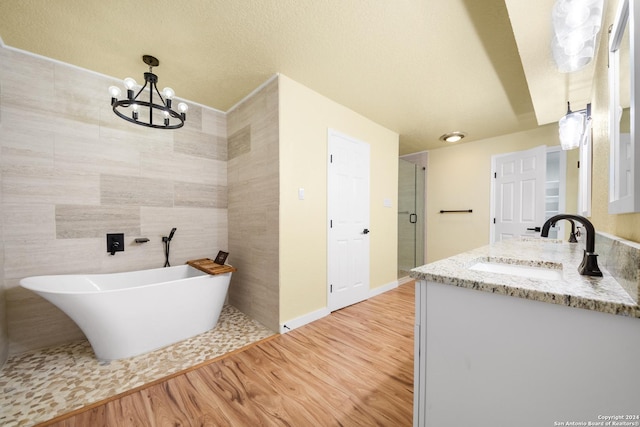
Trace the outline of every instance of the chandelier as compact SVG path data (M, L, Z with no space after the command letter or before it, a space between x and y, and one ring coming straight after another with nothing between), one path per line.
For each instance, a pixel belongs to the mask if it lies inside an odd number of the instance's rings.
M172 110L172 100L175 95L174 90L168 87L164 88L161 94L157 87L158 77L152 71L153 67L159 66L159 60L149 55L143 55L143 62L149 66L149 72L144 73L145 82L141 89L134 95L134 89L137 85L135 79L128 77L124 79L124 85L127 91L127 97L123 99L118 99L122 94L121 88L114 86L108 87L111 95L111 104L115 114L125 120L143 126L161 129L176 129L183 126L188 108L187 104L180 102L177 107L178 111ZM159 101L154 102L156 95ZM148 91L144 90L148 87Z

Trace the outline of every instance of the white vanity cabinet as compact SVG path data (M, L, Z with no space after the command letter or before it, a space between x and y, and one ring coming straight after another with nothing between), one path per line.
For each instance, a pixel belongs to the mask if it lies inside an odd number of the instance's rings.
M503 426L536 427L574 425L605 425L609 416L630 417L629 422L640 422L640 387L640 319L484 291L466 287L423 280L416 280L415 369L414 392L414 426L444 427L451 426Z

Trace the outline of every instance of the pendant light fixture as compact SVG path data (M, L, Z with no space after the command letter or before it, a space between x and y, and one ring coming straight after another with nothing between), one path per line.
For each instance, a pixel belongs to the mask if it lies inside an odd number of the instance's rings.
M596 47L596 38L601 26L604 0L556 0L552 12L552 24L553 30L552 51L558 70L563 73L568 73L580 70L590 63L594 56Z
M143 55L143 62L149 66L149 71L144 73L145 83L134 96L134 89L138 85L133 78L128 77L123 80L127 93L126 99L118 99L122 93L121 88L112 85L109 89L111 96L111 103L114 113L123 119L138 125L160 129L176 129L182 127L186 119L186 113L188 109L188 105L182 102L178 104L178 111L172 110L172 100L175 95L174 90L168 87L164 88L161 94L157 87L158 76L152 72L153 67L159 66L159 60L149 55Z
M591 111L591 104L587 104L586 109L573 112L570 107L570 103L567 101L567 114L559 120L559 136L562 150L569 150L578 148L590 129Z

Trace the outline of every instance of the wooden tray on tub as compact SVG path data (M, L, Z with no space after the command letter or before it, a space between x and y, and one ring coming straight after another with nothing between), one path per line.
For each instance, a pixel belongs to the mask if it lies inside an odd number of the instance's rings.
M209 274L214 275L237 271L238 270L234 267L226 264L224 265L217 264L212 260L208 258L201 258L203 259L190 260L185 263L199 270Z

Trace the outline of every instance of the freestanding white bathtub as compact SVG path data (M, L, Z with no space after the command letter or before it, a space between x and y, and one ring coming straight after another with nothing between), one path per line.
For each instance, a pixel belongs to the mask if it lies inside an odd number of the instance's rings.
M59 275L28 277L20 281L21 286L35 292L58 307L74 320L87 337L98 359L105 360L121 359L149 352L207 331L216 325L224 303L232 273L210 275L187 265L122 273L87 275Z

